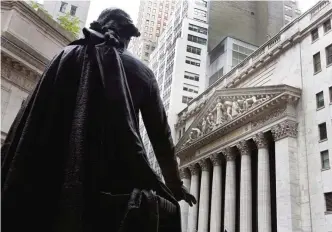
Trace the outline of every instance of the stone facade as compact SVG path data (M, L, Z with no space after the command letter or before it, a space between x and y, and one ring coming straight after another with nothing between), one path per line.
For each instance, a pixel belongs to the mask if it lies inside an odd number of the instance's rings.
M1 143L2 143L16 115L20 108L22 103L34 88L48 62L66 45L71 42L74 38L54 21L47 16L41 11L37 12L26 3L22 1L2 1L1 4Z
M332 44L332 31L327 25L332 19L332 5L330 1L321 1L302 15L285 26L277 35L273 37L242 62L218 80L203 93L191 102L186 109L179 113L175 127L178 134L183 134L177 142L176 151L180 161L180 169L191 174L191 178L186 177L186 183L199 200L198 209L190 210L184 232L203 231L209 232L220 231L267 231L276 232L311 231L330 232L332 227L332 215L329 209L325 194L332 192L332 172L330 168L322 166L321 152L328 151L329 164L332 165L332 96L332 65L327 51ZM320 53L319 70L314 71L313 55ZM317 94L323 92L323 106L317 106ZM312 32L318 29L318 39L312 41ZM325 124L327 138L324 137L324 131L317 126L323 123ZM210 161L209 169L204 168L200 163ZM210 195L210 201L206 200L206 195ZM207 214L202 217L203 211Z

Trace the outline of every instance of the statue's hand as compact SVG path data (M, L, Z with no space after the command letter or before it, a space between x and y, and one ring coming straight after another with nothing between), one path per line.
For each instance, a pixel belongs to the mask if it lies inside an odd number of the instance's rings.
M173 193L177 201L179 201L183 200L187 202L190 206L192 206L197 203L197 202L195 198L192 194L190 194L186 187L183 185L182 184L181 188L175 189L170 188Z

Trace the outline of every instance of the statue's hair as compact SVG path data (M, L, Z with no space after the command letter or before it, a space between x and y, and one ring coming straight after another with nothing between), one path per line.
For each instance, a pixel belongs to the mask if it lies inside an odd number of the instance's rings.
M90 24L90 28L103 34L106 34L111 32L116 35L120 37L120 39L129 39L132 37L139 37L140 33L133 23L133 22L130 16L124 11L118 8L108 8L104 10L103 10L96 21L95 21Z

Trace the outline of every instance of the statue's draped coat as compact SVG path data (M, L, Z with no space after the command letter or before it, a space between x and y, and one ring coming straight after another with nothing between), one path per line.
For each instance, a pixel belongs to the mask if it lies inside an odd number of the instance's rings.
M141 111L159 161L164 167L163 172L164 176L179 175L170 173L176 163L174 151L166 116L161 102L155 78L149 69L125 51L118 50L103 39L97 36L91 31L85 29L85 38L76 41L68 46L51 61L34 90L25 102L14 121L1 150L2 171L2 231L59 231L63 232L100 231L136 231L158 231L158 203L149 190L153 190L175 204L177 208L177 216L165 224L173 225L172 231L181 231L180 226L179 206L172 194L150 167L138 129L138 112Z

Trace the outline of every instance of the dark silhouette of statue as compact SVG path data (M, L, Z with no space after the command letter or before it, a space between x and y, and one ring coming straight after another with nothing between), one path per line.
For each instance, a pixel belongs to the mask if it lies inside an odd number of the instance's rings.
M196 203L195 199L184 187L180 179L169 127L155 78L151 70L126 50L131 37L140 35L129 16L123 10L111 8L104 10L96 21L88 28L83 28L84 38L73 42L56 55L45 70L35 89L24 103L13 123L1 149L2 173L2 232L35 231L68 232L97 231L143 231L147 232L162 231L181 231L179 201L184 200L191 205ZM139 133L138 116L140 111L165 180L165 185L151 168Z

